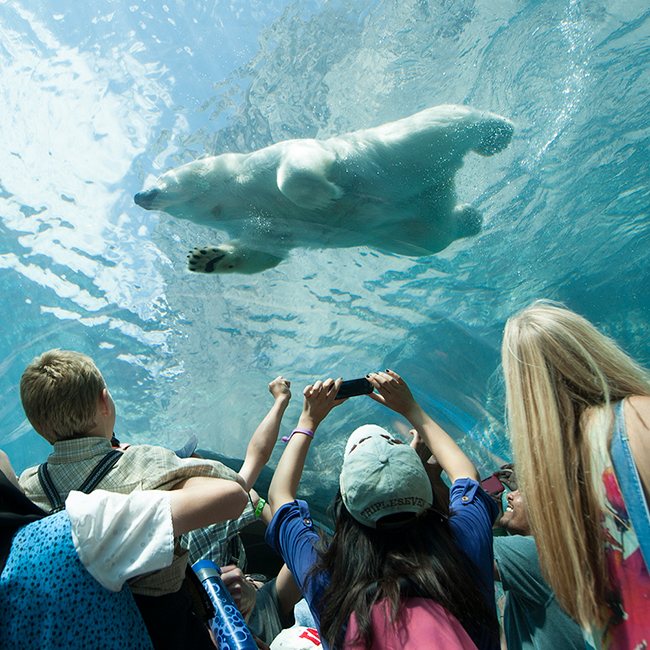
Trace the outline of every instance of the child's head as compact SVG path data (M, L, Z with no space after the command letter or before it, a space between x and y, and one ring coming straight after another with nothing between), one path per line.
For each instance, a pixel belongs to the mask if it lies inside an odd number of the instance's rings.
M431 485L421 460L414 449L391 436L387 431L377 425L364 425L353 432L346 446L344 461L340 477L340 488L345 507L355 520L368 527L376 528L378 523L397 522L419 515L432 506L433 500Z
M52 444L60 440L81 437L87 434L95 427L98 402L101 393L106 387L104 378L90 357L78 352L53 349L34 359L26 368L21 378L20 387L21 400L26 416L36 431Z

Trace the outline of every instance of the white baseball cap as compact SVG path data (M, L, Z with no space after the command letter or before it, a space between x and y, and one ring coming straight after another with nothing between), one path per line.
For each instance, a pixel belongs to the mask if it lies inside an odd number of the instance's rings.
M431 507L433 500L431 485L421 460L416 451L409 445L403 443L392 436L384 429L376 425L363 425L352 433L346 446L343 466L340 477L340 488L345 507L355 520L374 529L380 519L388 515L403 513L419 514Z

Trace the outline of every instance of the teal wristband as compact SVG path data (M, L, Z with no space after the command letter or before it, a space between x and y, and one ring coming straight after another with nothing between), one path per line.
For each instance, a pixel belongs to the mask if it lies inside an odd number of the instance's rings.
M256 517L260 517L262 513L263 509L266 504L266 501L262 498L260 498L255 508L254 513Z

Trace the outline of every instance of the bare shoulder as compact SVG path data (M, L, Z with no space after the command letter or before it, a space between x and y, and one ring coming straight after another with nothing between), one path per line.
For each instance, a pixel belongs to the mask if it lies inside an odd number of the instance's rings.
M650 396L632 396L625 401L625 415L626 429L631 450L647 496L650 492Z
M625 405L625 414L626 424L628 428L644 430L650 433L650 396L643 396L637 395L627 398Z

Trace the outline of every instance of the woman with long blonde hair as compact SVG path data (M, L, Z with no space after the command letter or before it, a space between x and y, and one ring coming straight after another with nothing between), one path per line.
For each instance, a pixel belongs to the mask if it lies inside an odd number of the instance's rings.
M543 570L564 609L581 624L588 647L626 649L647 647L650 642L650 578L643 546L650 541L647 502L650 485L650 374L589 322L560 304L539 300L506 322L501 352L505 378L507 420L518 478Z

